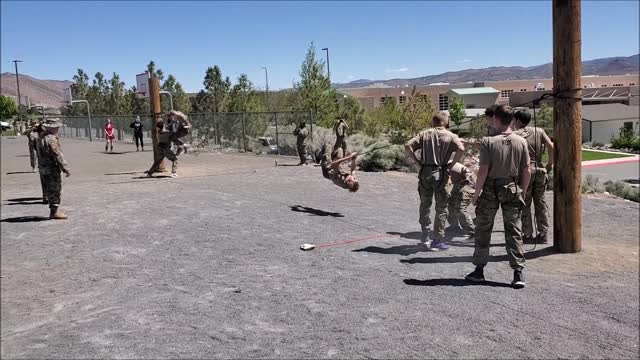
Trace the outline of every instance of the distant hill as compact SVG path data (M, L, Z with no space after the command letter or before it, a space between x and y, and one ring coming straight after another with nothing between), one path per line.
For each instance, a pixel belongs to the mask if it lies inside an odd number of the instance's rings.
M74 82L65 80L44 80L36 79L30 76L19 74L20 90L23 105L26 105L26 97L28 96L32 105L42 105L46 107L59 107L63 105L63 89L67 88ZM0 74L0 85L1 83L0 94L13 97L17 100L17 87L15 74L7 72Z
M370 86L374 84L385 86L426 85L434 83L457 83L487 81L522 80L526 79L551 78L553 71L552 62L546 64L528 67L513 66L509 67L493 67L478 69L470 69L420 77L406 79L372 80L360 79L348 83L332 84L337 88L353 88ZM639 73L640 61L640 54L627 57L614 57L583 61L583 75L614 75L635 74Z
M470 69L440 74L408 79L374 80L361 79L342 84L332 84L337 88L361 87L370 86L374 84L385 86L425 85L442 82L447 83L462 83L466 82L510 80L548 78L552 77L552 63L528 67L515 66L511 67L494 67L479 69ZM62 90L69 87L73 82L66 80L40 80L27 75L20 75L20 86L24 104L26 105L26 97L29 97L31 104L43 105L47 107L59 107L63 105L63 99ZM616 57L597 59L583 62L583 75L607 75L638 74L640 65L640 54L627 57ZM1 94L17 98L17 90L15 74L9 72L0 74ZM276 103L275 91L270 94L271 102ZM190 93L191 97L197 93Z

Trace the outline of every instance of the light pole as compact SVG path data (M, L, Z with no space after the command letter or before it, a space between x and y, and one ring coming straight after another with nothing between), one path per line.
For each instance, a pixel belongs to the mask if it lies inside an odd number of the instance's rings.
M266 91L265 95L266 99L266 103L267 111L269 110L269 97L268 76L267 67L262 67L263 70L264 68L265 74L265 87Z
M330 84L331 82L330 75L329 58L329 48L322 48L323 51L326 51L327 70L328 77Z
M13 60L13 61L15 65L15 70L17 85L18 100L18 104L19 120L22 121L21 101L21 97L20 90L19 82L18 63L20 62L24 62L21 60Z

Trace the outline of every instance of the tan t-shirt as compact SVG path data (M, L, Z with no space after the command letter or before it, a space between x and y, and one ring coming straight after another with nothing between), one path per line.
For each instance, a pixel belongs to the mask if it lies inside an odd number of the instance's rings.
M431 128L421 132L416 136L407 142L406 145L410 146L414 152L421 149L421 156L420 160L423 165L447 165L453 153L458 149L465 149L457 135L447 130L443 127Z
M526 127L513 132L525 139L527 143L531 163L535 164L538 166L542 166L542 156L544 152L546 142L551 142L544 129L537 127Z
M480 143L480 152L479 165L489 165L488 179L497 179L518 178L521 169L529 166L529 155L527 147L527 143L525 139L513 133L508 134L502 134L490 137L483 137Z

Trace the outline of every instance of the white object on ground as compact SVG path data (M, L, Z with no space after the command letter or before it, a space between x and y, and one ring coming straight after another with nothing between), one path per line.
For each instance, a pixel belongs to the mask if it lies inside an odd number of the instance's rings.
M315 245L306 243L302 245L301 244L300 249L304 251L313 250L315 247Z

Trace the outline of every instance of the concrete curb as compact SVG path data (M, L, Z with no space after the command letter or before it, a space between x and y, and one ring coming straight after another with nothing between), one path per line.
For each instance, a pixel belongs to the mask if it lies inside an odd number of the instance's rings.
M585 161L582 162L582 168L588 167L603 166L607 165L620 164L625 163L640 162L640 156L631 156L633 157L628 157L608 159Z

